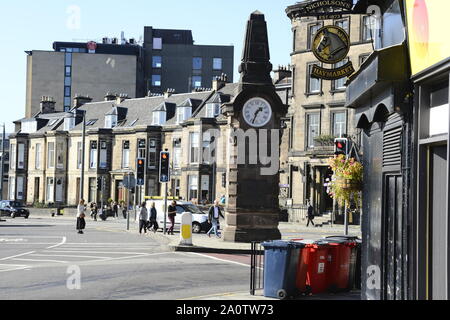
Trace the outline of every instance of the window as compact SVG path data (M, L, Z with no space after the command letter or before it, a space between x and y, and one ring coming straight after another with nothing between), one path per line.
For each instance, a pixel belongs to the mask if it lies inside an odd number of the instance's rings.
M320 132L319 133L320 128L319 125L320 127L319 113L309 113L311 114L307 114L307 148L313 148L315 144L314 139L315 137L319 136Z
M374 37L374 32L373 28L374 18L373 18L370 16L364 16L363 19L362 37L362 41L372 41L372 40Z
M223 62L222 58L213 58L213 70L222 70L222 60Z
M156 196L158 195L157 186L157 182L155 178L149 178L147 184L147 195L150 196Z
M160 87L161 85L161 75L152 75L152 86L155 87Z
M160 56L153 56L152 63L152 67L155 68L161 68L162 66L162 57Z
M24 198L24 177L19 177L21 176L17 177L17 200L23 200Z
M335 22L335 25L342 28L343 29L347 32L348 35L350 31L349 28L349 19L341 19L343 20L339 20Z
M162 50L162 38L153 38L153 49L156 50Z
M35 169L41 169L41 144L39 143L38 142L35 146Z
M197 199L198 195L198 176L190 175L188 177L188 200Z
M157 143L156 139L150 139L149 142L149 150L148 165L149 169L155 169L157 166L158 157L157 154Z
M173 142L173 167L178 169L181 168L181 139L175 139Z
M49 203L53 203L54 201L54 179L52 178L47 178L46 198L46 201Z
M295 28L293 31L293 50L295 53L296 49L296 43L297 31Z
M213 118L220 114L220 104L212 103L211 104L207 104L206 115L207 118Z
M202 77L200 76L193 76L192 79L192 87L194 88L198 88L202 86Z
M47 155L48 161L48 168L54 168L55 166L55 143L53 142L49 142L48 145L48 157Z
M123 141L122 160L122 168L124 168L125 169L130 167L130 142L128 141Z
M15 169L16 165L16 148L15 144L10 144L10 165L11 169Z
M312 45L312 43L317 32L321 27L321 24L313 24L315 25L310 25L308 28L308 36L307 49L311 49Z
M64 152L65 148L64 147L64 143L61 142L57 144L57 168L61 169L64 168Z
M97 141L91 141L90 148L90 157L89 161L90 165L90 168L93 169L97 168L97 162L98 148Z
M107 145L106 141L100 141L100 157L99 164L101 169L106 169L107 167Z
M96 201L97 190L96 179L97 178L89 178L89 189L88 202L91 202Z
M202 58L200 57L194 57L193 60L193 70L201 70L202 68Z
M364 55L360 55L359 58L359 66L360 66L366 61L370 54L362 54Z
M64 84L66 86L71 86L71 77L65 77Z
M346 80L348 78L344 77L333 81L332 84L332 89L335 90L343 90L347 87L345 86ZM335 64L334 67L337 68L344 66L348 61L348 59L345 59Z
M211 144L213 141L214 137L211 137L211 135L209 131L205 131L203 134L202 145L202 162L205 164L211 164L212 158L214 155L210 153L215 151L211 149Z
M71 95L71 87L69 86L65 86L64 89L64 93L65 97L70 97Z
M72 66L72 53L68 52L66 53L65 54L65 66Z
M92 119L90 120L89 120L86 122L86 126L91 126L95 124L98 120L99 119Z
M333 112L332 115L332 135L336 137L343 137L346 133L346 112L344 111L340 111L338 112Z
M81 169L82 163L82 156L83 152L82 147L82 142L77 142L77 168L80 169Z
M24 161L25 159L25 146L23 143L19 143L18 146L18 161L17 168L20 169L24 169L25 165Z
M67 77L71 77L72 71L72 67L70 66L66 66L65 69L65 76Z
M190 146L189 151L190 149L190 154L189 158L190 160L190 164L198 164L199 162L199 133L191 132L189 136L190 140L189 141Z
M311 77L311 75L312 69L314 64L308 64L307 67L307 74L308 80L307 85L307 93L312 94L316 94L321 92L321 80L316 78Z

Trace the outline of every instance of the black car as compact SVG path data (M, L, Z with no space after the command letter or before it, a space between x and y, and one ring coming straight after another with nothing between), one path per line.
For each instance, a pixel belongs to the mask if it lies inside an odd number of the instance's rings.
M20 202L9 200L4 200L0 201L0 215L3 216L8 216L12 218L21 217L25 217L23 218L28 219L29 215L29 210L25 208L24 207Z

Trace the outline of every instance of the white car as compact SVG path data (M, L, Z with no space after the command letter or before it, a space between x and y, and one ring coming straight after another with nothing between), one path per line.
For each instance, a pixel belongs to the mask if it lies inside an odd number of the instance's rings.
M212 225L208 221L208 214L200 210L196 205L191 202L187 201L176 201L177 203L176 207L177 213L175 217L175 225L174 229L179 231L181 222L181 216L184 212L188 212L192 214L192 229L193 233L208 232ZM157 211L157 221L160 229L164 229L164 200L147 200L146 203L150 215L151 206L152 202L155 202L155 207ZM166 213L166 229L170 228L171 223ZM167 207L171 206L172 200L167 200Z

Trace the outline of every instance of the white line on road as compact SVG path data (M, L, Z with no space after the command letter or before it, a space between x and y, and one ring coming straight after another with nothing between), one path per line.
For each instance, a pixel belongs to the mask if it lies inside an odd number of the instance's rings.
M29 256L35 256L35 257L39 256L44 257L66 257L81 258L85 258L100 259L104 259L111 258L113 257L105 257L93 256L75 255L68 255L50 254L32 254Z
M35 253L35 251L30 251L32 252L29 252L21 254L8 257L7 257L0 259L0 261L8 260L11 259L22 256L30 254Z
M51 251L44 251L42 252L49 253L85 253L92 254L90 253L97 254L123 254L130 255L145 254L141 252L127 252L107 251L101 251L81 250L53 250Z
M234 264L247 267L250 267L250 265L248 264L241 263L229 260L217 258L218 257L209 256L204 254L188 252L187 254L197 255L209 258L211 259L220 261Z
M66 243L67 238L66 237L62 237L62 241L59 243L53 246L48 247L47 249L50 249L58 247Z
M52 262L66 264L69 262L65 261L51 260L47 260L31 259L14 259L12 260L20 261L24 261L41 262Z

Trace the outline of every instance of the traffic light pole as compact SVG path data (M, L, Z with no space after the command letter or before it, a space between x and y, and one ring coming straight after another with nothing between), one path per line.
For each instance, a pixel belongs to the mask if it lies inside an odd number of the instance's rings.
M167 200L168 186L168 182L165 183L164 200L164 234L166 234L167 228Z

